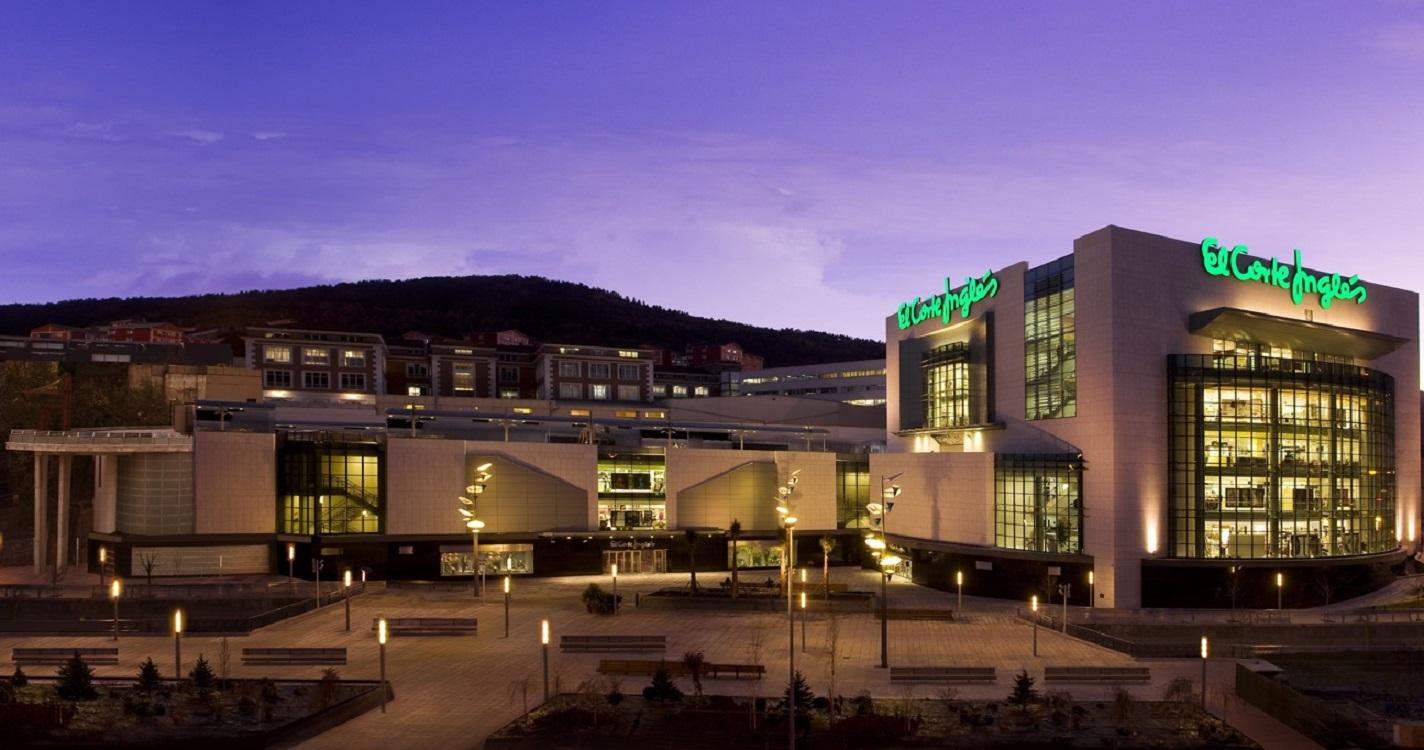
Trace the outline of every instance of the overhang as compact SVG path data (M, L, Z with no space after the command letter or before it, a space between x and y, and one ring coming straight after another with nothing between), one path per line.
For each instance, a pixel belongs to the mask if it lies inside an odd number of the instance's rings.
M1393 352L1410 340L1386 334L1273 315L1230 307L1220 307L1195 313L1189 317L1188 328L1191 333L1219 339L1254 342L1289 349L1343 355L1358 359L1372 360Z

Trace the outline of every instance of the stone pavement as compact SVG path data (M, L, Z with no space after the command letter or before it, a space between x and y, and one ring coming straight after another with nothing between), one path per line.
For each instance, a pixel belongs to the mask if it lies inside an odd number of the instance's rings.
M617 616L587 615L578 599L581 589L593 580L608 588L608 578L580 577L515 580L510 639L503 638L503 602L499 578L490 577L484 606L467 591L373 591L352 600L352 633L343 631L343 608L336 604L277 624L248 636L229 638L232 677L317 677L320 667L241 667L240 648L262 646L346 646L350 657L342 676L376 679L379 650L371 626L372 617L480 617L478 637L392 638L387 647L387 667L396 697L387 714L367 713L305 744L311 748L478 748L485 736L523 712L521 686L527 681L531 706L540 703L542 687L539 621L551 621L550 678L565 693L595 677L600 658L639 658L628 655L563 654L558 651L558 636L570 634L661 634L668 637L667 658L677 659L687 650L702 650L709 661L763 663L769 671L764 681L707 680L708 693L779 695L786 685L788 632L786 615L639 610L632 606L634 595L686 582L686 574L623 576L618 584L626 605ZM999 680L994 685L958 687L964 698L1004 698L1019 668L1041 677L1043 665L1109 665L1133 663L1128 656L1039 628L1039 657L1031 653L1032 626L1013 617L1014 603L965 597L967 616L960 622L914 621L890 622L890 664L906 666L996 666ZM907 689L891 685L879 664L879 623L871 614L837 615L839 636L834 658L836 693L850 697L863 690L880 697L906 697ZM818 694L828 693L831 677L830 614L817 614L808 621L806 652L801 652L799 621L796 625L796 664ZM172 638L135 636L120 640L121 664L96 670L101 675L133 675L144 658L151 655L166 676L172 669ZM891 607L954 606L954 595L896 580L890 587ZM1141 698L1158 697L1167 681L1180 674L1199 681L1199 662L1155 661L1152 684L1130 689ZM106 637L0 637L0 651L19 646L108 645ZM184 640L185 672L201 652L218 668L219 639L194 637ZM862 590L879 589L875 573L837 568L831 578ZM1075 685L1068 688L1078 700L1107 699L1112 687ZM1214 694L1229 693L1230 669L1213 670ZM647 678L625 678L622 689L629 694L642 690ZM940 689L926 686L908 690L909 695L933 697ZM714 573L700 579L714 584L726 574Z

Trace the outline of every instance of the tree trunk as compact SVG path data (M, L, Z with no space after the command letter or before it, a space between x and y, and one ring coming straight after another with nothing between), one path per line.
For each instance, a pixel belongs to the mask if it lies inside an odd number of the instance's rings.
M823 599L828 601L829 597L829 553L823 551Z
M738 596L738 560L737 556L738 544L738 540L734 539L733 542L732 569L731 581L732 579L731 597L735 600Z

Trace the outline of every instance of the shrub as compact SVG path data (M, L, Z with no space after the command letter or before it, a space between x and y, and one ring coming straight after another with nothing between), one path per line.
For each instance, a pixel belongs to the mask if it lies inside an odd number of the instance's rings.
M658 669L653 675L651 684L642 691L645 699L656 701L672 701L682 699L682 694L673 681L668 669Z
M15 698L15 689L10 680L0 680L0 704L6 704L14 702Z
M151 693L161 683L161 677L158 669L151 657L145 660L141 665L138 676L138 687L146 693Z
M28 678L20 666L16 666L15 670L10 680L10 684L17 689L26 687L28 684Z
M339 695L340 685L339 672L333 667L327 667L322 674L315 697L315 702L319 710L323 710L335 704Z
M1034 687L1034 679L1027 674L1026 670L1022 670L1014 677L1014 687L1007 699L1008 703L1019 706L1026 713L1029 705L1037 702L1039 696L1037 691Z
M1184 704L1192 702L1195 694L1195 688L1193 684L1188 678L1179 676L1171 680L1164 690L1163 701L1170 703Z
M56 686L56 691L60 698L67 700L78 701L92 700L98 697L98 693L93 684L93 671L76 652L58 671L59 680Z
M215 675L209 664L202 654L200 654L194 668L190 671L188 676L191 681L193 686L201 693L205 693L213 688L215 681Z
M621 604L622 595L615 597L612 593L604 591L601 587L594 583L590 583L584 590L581 597L587 612L601 614L613 614L617 604Z
M855 709L855 714L862 716L875 715L875 710L874 701L868 692L861 691L852 700L852 704Z
M606 697L608 704L616 708L624 701L624 695L621 690L621 680L615 679L610 679L608 683L609 687L609 691Z

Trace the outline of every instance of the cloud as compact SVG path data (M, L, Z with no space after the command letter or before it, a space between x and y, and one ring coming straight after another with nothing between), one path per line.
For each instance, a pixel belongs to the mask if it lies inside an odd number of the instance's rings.
M287 137L287 134L283 132L255 132L251 134L254 139L261 141L280 139Z
M1376 30L1366 41L1368 46L1385 54L1406 59L1424 61L1424 23L1401 23Z
M220 132L204 130L189 129L191 130L173 131L168 133L169 136L189 139L204 144L211 144L220 141L224 138L224 134Z
M73 138L114 142L127 140L127 137L116 132L114 123L102 122L97 123L85 122L75 122L59 130L60 135Z

